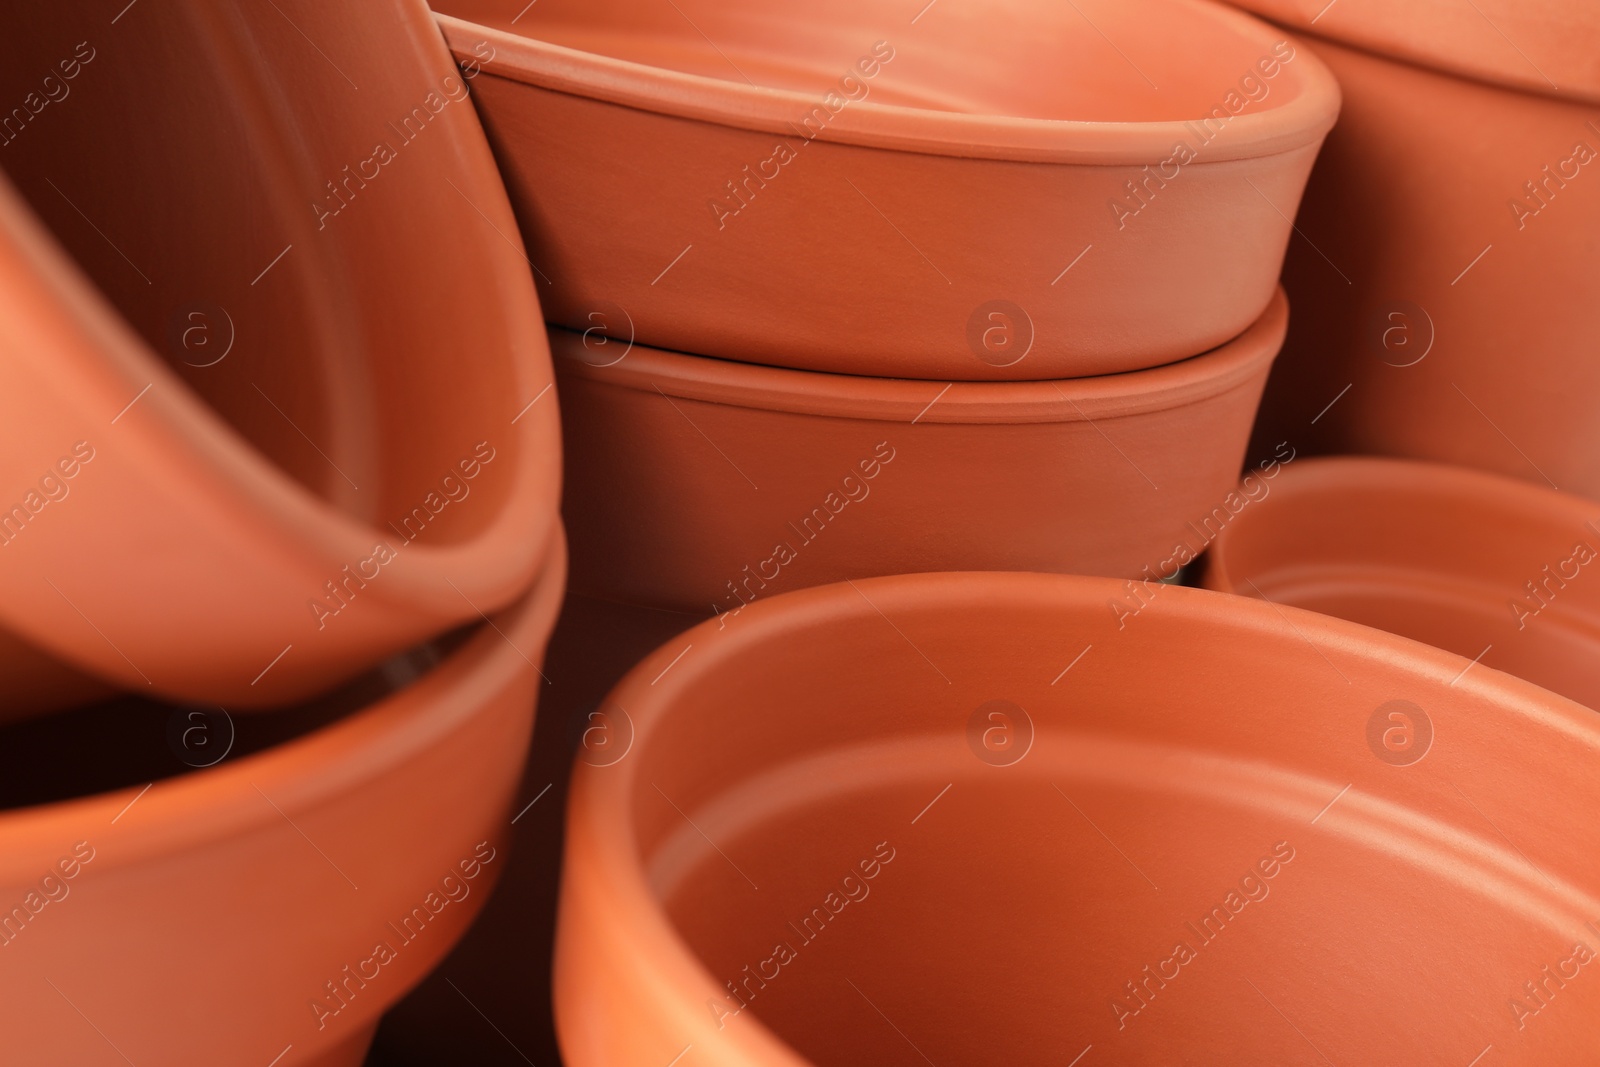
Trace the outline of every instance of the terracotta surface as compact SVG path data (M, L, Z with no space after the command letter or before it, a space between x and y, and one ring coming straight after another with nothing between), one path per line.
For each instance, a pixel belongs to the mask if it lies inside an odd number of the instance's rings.
M1588 1064L1598 1053L1595 916L1600 915L1599 721L1588 709L1466 659L1351 623L1202 590L1168 588L1122 629L1106 605L1120 583L1072 576L972 574L888 578L808 590L754 606L736 626L704 625L661 647L608 697L636 726L631 754L609 767L579 766L571 795L556 972L558 1019L567 1066L690 1062L707 1065L1089 1063L1468 1063L1487 1048L1497 1064ZM1411 725L1410 746L1371 740L1374 721L1392 731L1397 713Z
M1578 0L1408 0L1404 3L1373 0L1232 0L1236 5L1295 28L1449 72L1529 90L1600 102L1600 7Z
M573 541L575 590L616 600L704 613L733 611L752 598L847 578L956 568L1069 571L1133 577L1151 570L1165 577L1200 552L1224 498L1231 494L1262 384L1285 329L1288 307L1280 297L1246 335L1216 351L1168 367L1103 378L1034 383L930 383L827 375L699 358L553 329L567 460L564 512Z
M73 669L10 632L0 631L0 724L27 718L109 697L113 691L111 687Z
M689 1L656 7L619 0L449 0L440 21L457 59L479 72L478 97L541 280L540 297L552 322L710 356L830 372L936 379L1047 379L1131 370L1185 359L1242 333L1270 302L1306 174L1338 108L1339 90L1323 66L1279 32L1221 6L1178 0L933 4L920 14L894 3L833 0L801 8Z
M1212 588L1319 611L1420 640L1537 683L1591 707L1600 708L1600 581L1589 581L1589 565L1600 559L1600 504L1506 478L1434 464L1371 458L1301 460L1285 470L1268 497L1238 517L1216 540L1207 559L1205 583Z
M533 718L538 663L561 600L565 556L558 544L534 591L405 687L307 735L184 777L0 813L0 996L7 1005L6 1062L93 1064L121 1061L196 1067L225 1063L358 1067L381 1012L423 978L461 935L503 870L513 799ZM138 745L96 749L89 733L66 738L73 759L60 761L61 747L35 753L56 760L57 774L39 788L60 791L62 778L91 785L106 768L137 764Z
M1305 237L1292 242L1284 282L1297 315L1263 402L1258 454L1291 433L1311 450L1387 454L1468 465L1600 497L1600 364L1593 358L1600 297L1600 162L1600 112L1592 105L1468 81L1318 40L1305 45L1329 62L1345 88L1345 108L1314 173L1297 224Z
M549 684L541 687L538 715L521 791L516 801L512 842L498 888L467 934L420 986L386 1013L375 1039L369 1067L436 1067L443 1064L469 1064L473 1067L521 1067L560 1063L551 1010L551 968L567 789L572 767L578 763L604 765L624 757L631 747L631 723L614 709L601 710L602 699L627 671L660 645L704 618L568 595L541 668Z
M283 702L329 686L432 634L506 605L526 587L550 537L559 479L556 416L550 401L528 406L551 382L528 266L464 82L422 3L402 0L381 11L356 3L122 5L84 0L15 11L0 42L0 99L25 105L0 151L0 303L0 621L57 656L126 687L240 708Z

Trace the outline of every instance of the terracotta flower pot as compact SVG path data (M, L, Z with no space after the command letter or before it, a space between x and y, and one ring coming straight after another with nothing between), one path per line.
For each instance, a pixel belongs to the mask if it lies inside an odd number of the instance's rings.
M636 726L631 754L608 767L579 766L572 787L556 961L556 1012L568 1067L682 1062L745 1065L1052 1063L1467 1063L1487 1050L1503 1064L1581 1064L1594 1051L1600 904L1599 721L1589 710L1507 674L1467 671L1464 658L1347 622L1202 590L1169 588L1121 631L1106 606L1118 583L1074 576L967 574L896 577L807 590L754 606L737 627L699 626L641 663L609 698ZM1411 742L1395 748L1381 739L1404 724Z
M974 6L828 0L804 8L697 1L657 7L624 0L447 0L440 22L459 61L478 72L479 102L542 280L541 299L552 322L709 356L838 373L938 379L1047 379L1128 371L1184 359L1239 335L1270 303L1305 176L1338 108L1338 88L1325 69L1281 34L1221 6L1180 0L1087 0L1069 6L1022 0Z
M5 1045L8 1062L86 1064L121 1061L193 1067L224 1063L357 1067L381 1013L427 974L462 934L506 865L504 851L538 684L536 668L561 601L565 557L558 543L532 594L475 631L440 663L402 689L303 737L196 773L118 792L0 812L0 996L8 1006ZM71 734L51 754L70 780L91 778L111 762ZM45 731L55 719L27 725ZM118 749L117 766L132 754Z
M1220 533L1208 555L1204 581L1208 587L1327 613L1423 641L1537 683L1591 707L1600 708L1600 583L1588 580L1589 565L1600 559L1600 504L1503 477L1433 464L1370 457L1303 460L1290 466L1260 500Z
M1161 368L1107 377L1049 382L936 384L777 369L660 351L552 329L561 395L567 467L564 513L574 546L574 589L600 597L678 610L723 613L774 592L872 575L958 569L1066 571L1132 577L1181 555L1192 560L1204 545L1175 550L1233 487L1259 393L1284 332L1288 310L1280 297L1245 335L1207 354Z
M1544 93L1554 90L1600 103L1600 9L1579 0L1411 0L1403 5L1376 0L1255 0L1231 0L1237 6L1298 29L1353 44L1361 48L1469 77Z
M159 9L71 2L19 10L0 41L0 98L20 106L0 123L0 323L0 621L34 644L125 687L241 708L284 702L330 686L429 636L512 602L531 580L550 539L559 481L557 431L547 353L526 261L464 81L421 2L403 0L381 14L357 3L184 3Z
M470 1064L474 1067L516 1067L560 1063L551 1010L551 967L567 788L572 767L579 763L604 765L626 757L632 742L630 720L600 702L624 675L654 649L705 618L642 608L568 595L541 669L550 685L541 686L538 717L516 810L509 851L498 887L466 936L419 987L387 1012L373 1043L372 1065Z
M1600 284L1600 119L1595 65L1600 43L1593 5L1562 4L1568 21L1552 22L1546 34L1519 36L1528 24L1502 4L1461 4L1447 9L1484 26L1474 39L1503 50L1507 42L1473 10L1478 6L1561 86L1559 95L1524 63L1522 75L1484 67L1479 51L1431 20L1411 36L1441 66L1446 41L1471 74L1504 82L1491 84L1312 38L1305 48L1327 61L1344 85L1345 106L1312 177L1297 223L1306 239L1292 242L1284 279L1297 316L1262 405L1261 445L1292 437L1311 451L1388 454L1471 466L1600 497L1600 366L1593 358ZM1351 35L1376 7L1341 0L1313 29ZM1413 16L1444 19L1444 4L1405 5L1372 26L1404 27ZM1580 54L1589 65L1587 81L1574 66ZM1552 5L1528 4L1530 18Z

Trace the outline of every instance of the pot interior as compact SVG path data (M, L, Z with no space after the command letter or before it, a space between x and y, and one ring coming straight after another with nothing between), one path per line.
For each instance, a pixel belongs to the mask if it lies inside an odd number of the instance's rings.
M1499 711L1481 694L1455 693L1322 632L1305 616L1299 636L1263 604L1232 618L1238 599L1171 587L1122 631L1105 608L1119 583L1085 581L1082 597L893 596L883 582L859 583L874 603L799 612L782 628L735 618L724 635L690 634L676 690L641 720L630 802L647 885L720 994L694 1006L730 1030L758 1020L812 1063L1067 1064L1086 1052L1098 1063L1468 1062L1490 1043L1536 1062L1573 1062L1600 1049L1589 1020L1600 1005L1600 979L1583 980L1600 940L1594 822L1569 786L1591 776L1577 765L1594 746L1541 736L1523 714ZM1402 768L1368 745L1369 719L1394 697L1426 705L1436 743L1425 759ZM623 689L616 699L638 712L650 697ZM1536 786L1536 767L1562 780ZM1546 983L1540 1000L1523 983Z
M429 540L448 542L468 538L495 518L517 462L507 426L527 398L509 354L541 343L502 304L508 272L527 267L468 198L487 194L461 141L478 130L465 85L441 52L436 70L421 61L418 32L433 29L421 5L382 17L355 17L346 5L177 3L157 8L66 0L12 11L0 48L0 97L13 109L0 116L0 166L53 236L145 344L246 441L301 486L378 530L402 521L431 494L443 501L442 478L466 485L457 466L485 439L500 460L468 485L480 506L442 508L427 521ZM99 345L116 343L102 330L93 331ZM132 405L127 423L145 415Z
M1080 0L1075 4L1046 4L1031 0L937 0L925 9L884 0L824 0L801 8L772 2L731 4L714 0L681 0L675 4L643 5L620 0L444 0L436 9L459 18L575 49L686 73L814 95L819 103L831 92L844 102L865 101L986 116L1107 122L1134 122L1199 119L1233 91L1250 111L1281 104L1301 91L1299 80L1273 62L1269 79L1255 66L1283 36L1265 25L1253 36L1193 5L1162 0Z
M1491 478L1430 466L1371 461L1330 461L1330 465L1290 469L1271 497L1243 513L1219 549L1233 590L1355 621L1439 647L1534 682L1595 709L1600 704L1600 507Z

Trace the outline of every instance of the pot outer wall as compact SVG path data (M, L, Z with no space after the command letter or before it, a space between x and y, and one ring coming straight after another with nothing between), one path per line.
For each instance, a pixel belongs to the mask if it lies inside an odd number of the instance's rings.
M1344 87L1344 108L1309 182L1283 279L1296 313L1264 398L1251 454L1262 457L1286 437L1308 452L1385 454L1455 463L1535 481L1589 497L1600 496L1600 367L1594 357L1600 302L1600 107L1471 81L1309 37L1305 43L1332 67Z
M947 570L1071 571L1124 578L1173 576L1230 520L1242 454L1287 308L1279 301L1232 354L1197 357L1231 369L1194 371L1190 382L1218 373L1215 391L1154 409L1086 418L1066 403L1073 383L958 383L946 394L937 383L926 384L927 411L878 403L879 382L831 376L836 396L862 385L857 416L785 410L797 394L782 382L825 376L771 369L771 407L757 397L705 399L688 396L702 371L714 391L730 376L713 361L635 348L610 367L587 364L595 354L577 334L552 329L564 434L564 514L572 547L572 589L595 597L691 613L725 612L783 591L867 576ZM986 421L941 421L937 405L999 389L1026 390L1031 404L1057 404L1054 415L1020 415L996 401ZM1256 465L1272 471L1294 455L1292 446ZM1167 374L1165 368L1120 377Z

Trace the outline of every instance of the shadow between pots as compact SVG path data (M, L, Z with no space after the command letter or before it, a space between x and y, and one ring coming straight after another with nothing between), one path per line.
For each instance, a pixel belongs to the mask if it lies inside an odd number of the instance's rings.
M632 740L630 724L607 719L595 710L617 681L650 652L701 621L703 616L625 605L569 593L552 637L543 670L546 675L516 810L513 844L500 884L466 937L432 974L383 1018L366 1067L425 1067L469 1063L479 1067L521 1067L561 1063L551 1010L551 968L568 783L575 761L603 764L624 755Z

